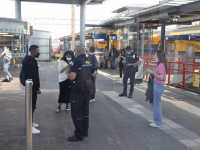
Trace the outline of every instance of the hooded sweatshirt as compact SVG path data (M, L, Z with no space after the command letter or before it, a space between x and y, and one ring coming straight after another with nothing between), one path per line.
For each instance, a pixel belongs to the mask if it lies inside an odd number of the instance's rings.
M25 57L22 62L22 65L25 66L26 73L25 77L26 75L26 79L32 79L33 83L33 89L35 90L39 90L40 88L40 83L39 74L38 65L36 59L31 56L25 56Z

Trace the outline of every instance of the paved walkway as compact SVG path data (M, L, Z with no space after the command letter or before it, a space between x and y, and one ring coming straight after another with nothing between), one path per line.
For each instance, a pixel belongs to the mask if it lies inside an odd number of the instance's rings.
M144 83L135 87L134 93L132 99L118 97L118 94L122 92L122 82L118 81L118 70L102 69L99 72L97 79L97 86L96 101L91 103L90 104L90 122L89 137L84 139L84 141L76 143L67 142L66 138L73 134L74 127L71 118L70 112L65 113L63 104L61 113L57 114L55 110L57 106L58 88L58 80L57 63L40 63L41 67L40 70L41 88L42 94L38 96L37 108L34 117L34 122L39 124L38 130L41 130L41 134L33 135L33 150L67 150L65 149L73 150L193 150L200 150L200 99L193 99L190 95L177 93L165 90L164 95L162 98L163 120L163 127L159 129L149 127L147 120L152 119L152 109L149 103L145 101L146 84ZM19 70L15 69L11 71L11 72L15 79L10 83L2 83L0 87L0 150L25 150L26 137L25 134L25 103L23 93L24 95L24 87L20 85L18 77L19 75Z

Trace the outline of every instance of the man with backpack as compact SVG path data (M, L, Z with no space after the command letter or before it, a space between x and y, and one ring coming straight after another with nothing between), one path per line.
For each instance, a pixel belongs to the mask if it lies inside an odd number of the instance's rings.
M5 72L6 76L5 80L1 81L4 82L9 82L13 79L11 75L8 70L10 62L12 58L12 52L5 46L3 46L3 52L0 56L0 58L3 57L3 71Z
M95 77L92 78L93 86L93 90L91 92L90 97L90 101L88 102L94 102L95 101L96 87L96 82L97 72L97 68L100 67L99 58L99 57L94 54L95 50L95 48L94 47L90 47L89 52L90 50L90 54L88 56L88 60L89 58L95 71Z
M41 94L40 88L40 84L39 73L37 60L34 58L38 58L40 54L39 51L39 47L36 45L31 45L29 49L30 53L30 56L26 55L22 62L22 69L20 75L20 80L23 85L25 84L25 80L28 79L32 79L33 83L32 92L32 117L33 119L33 114L36 108L37 94ZM32 123L32 134L38 134L41 132L35 128L38 127L38 124Z

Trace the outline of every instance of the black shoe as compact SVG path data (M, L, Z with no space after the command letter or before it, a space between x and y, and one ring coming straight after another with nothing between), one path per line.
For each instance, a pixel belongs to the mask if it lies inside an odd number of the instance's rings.
M12 76L9 80L10 81L14 80L13 79Z
M83 135L84 137L88 137L88 133L87 135Z
M5 79L1 82L10 82L10 80L6 79Z
M128 96L127 95L122 93L123 94L119 94L120 97L124 96Z
M132 98L132 94L129 94L128 98Z
M70 142L74 142L83 141L83 137L82 139L77 138L75 135L71 137L69 137L66 139Z

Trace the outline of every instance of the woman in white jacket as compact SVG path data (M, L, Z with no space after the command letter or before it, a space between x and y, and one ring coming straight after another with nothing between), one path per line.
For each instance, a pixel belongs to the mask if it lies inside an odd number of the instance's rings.
M11 75L8 70L10 62L12 58L12 52L5 46L1 49L3 49L3 52L0 56L0 58L3 57L3 63L4 61L3 70L5 72L6 76L5 80L2 81L5 82L9 82L13 79Z
M70 109L69 110L70 96L70 81L67 76L66 71L66 69L71 67L70 62L72 62L72 57L73 53L70 51L68 51L64 53L63 57L60 62L58 66L59 76L59 80L60 92L58 100L58 108L56 110L57 113L60 112L61 106L62 103L66 103L66 106L65 111L69 111Z

